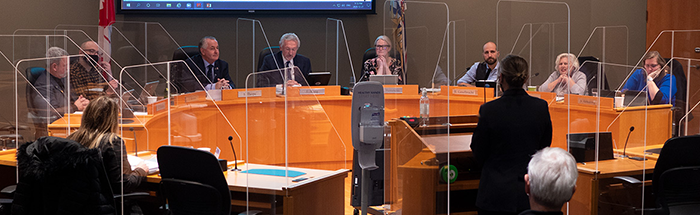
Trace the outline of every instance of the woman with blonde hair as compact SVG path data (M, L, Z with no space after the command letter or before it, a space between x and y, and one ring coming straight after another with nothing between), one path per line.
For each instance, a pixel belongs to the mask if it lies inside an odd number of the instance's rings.
M104 165L114 193L116 194L120 193L122 181L124 186L124 192L132 189L138 186L147 175L148 168L142 161L133 171L126 157L126 148L122 139L117 135L118 129L118 104L113 100L104 96L91 101L85 109L82 116L81 124L78 130L67 137L90 149L97 148L101 151Z
M386 35L382 35L377 37L374 43L377 57L369 59L364 62L363 69L364 73L360 81L368 81L371 74L372 75L398 75L398 84L405 84L402 65L400 60L394 58L389 55L391 51L391 40Z
M553 92L559 95L572 94L585 95L587 87L586 86L586 75L582 72L578 71L579 63L575 55L568 53L562 53L557 56L556 61L555 70L543 84L539 87L539 91L544 92Z

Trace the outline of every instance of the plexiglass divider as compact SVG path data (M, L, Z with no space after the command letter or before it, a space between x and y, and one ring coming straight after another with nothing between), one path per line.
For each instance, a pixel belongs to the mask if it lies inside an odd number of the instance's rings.
M279 52L291 50L277 48L280 35L270 35L265 33L264 24L257 20L247 19L238 19L237 24L237 49L238 61L237 65L242 83L237 89L223 92L222 98L235 113L243 129L239 129L244 142L241 154L246 158L245 164L239 167L242 171L229 173L228 178L230 185L240 186L242 192L249 198L244 204L234 205L234 209L257 210L272 214L293 211L294 214L333 214L342 213L348 205L344 201L344 181L352 164L352 153L350 129L350 96L341 95L340 85L333 85L337 71L330 71L331 79L329 86L315 86L309 75L311 68L303 58L294 58L294 65L285 68L283 57ZM309 51L304 44L312 42L309 32L294 32L299 36L300 44L297 56ZM337 61L329 60L328 65L338 64L339 69L345 70L349 61L340 56ZM303 193L323 188L324 195L307 195ZM344 36L335 34L338 38L337 44L341 47L345 46ZM302 201L292 201L292 198L306 199ZM336 21L325 21L318 26ZM316 202L312 206L303 202ZM338 25L341 31L343 25Z
M352 55L349 48L344 24L342 20L334 18L326 18L326 32L325 66L323 70L333 74L333 79L328 83L331 85L347 86L352 87L358 80L357 70L361 70L356 68L353 64ZM341 79L341 73L344 74L350 73L350 81L346 83L347 79ZM353 56L360 56L358 53Z

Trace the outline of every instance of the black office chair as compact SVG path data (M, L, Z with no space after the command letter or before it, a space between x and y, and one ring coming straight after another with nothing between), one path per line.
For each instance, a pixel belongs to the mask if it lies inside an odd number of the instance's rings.
M652 192L656 199L656 207L644 208L644 214L679 214L696 214L700 209L700 159L697 159L697 155L700 154L700 135L692 135L694 136L675 137L666 141L660 153L656 163L652 178ZM636 198L633 196L625 196L622 198L631 199L626 203L616 202L612 204L609 202L602 202L606 205L611 205L617 207L624 207L624 211L629 214L638 214L641 210L638 204L641 198ZM615 177L628 191L622 192L627 194L634 193L641 195L633 190L640 190L643 183L636 178L624 176L625 177ZM611 199L606 197L601 196L601 199ZM692 213L684 213L689 211Z
M161 191L168 202L169 208L173 214L191 214L190 211L198 211L198 214L224 214L228 215L230 213L231 197L226 180L219 165L218 161L214 155L208 152L190 148L166 145L158 148L157 153L160 172L163 180L161 187ZM201 201L205 199L213 200L215 201ZM212 192L213 188L217 192ZM204 209L208 208L212 210Z
M25 88L25 92L27 107L28 114L27 115L29 121L33 123L35 128L35 135L34 140L42 136L48 136L47 123L46 125L47 117L45 116L40 116L36 107L34 107L33 100L38 93L35 88L34 85L38 77L43 74L47 73L46 69L42 67L30 67L25 70L25 75L28 82Z
M675 59L664 59L669 62L667 67L676 80L676 89L677 89L675 101L675 105L672 109L673 116L672 129L672 134L674 137L680 135L679 130L684 130L684 125L680 122L683 117L686 113L685 107L686 105L686 92L687 88L686 84L687 80L682 64ZM687 119L690 120L694 118L692 113L688 113Z
M599 89L597 90L604 89L608 90L610 89L607 78L605 73L601 71L603 78L602 87L598 87L598 78L597 80L599 65L599 59L595 57L591 56L582 56L578 58L580 65L579 71L583 72L586 76L587 89L586 91L587 95L593 95L593 89Z
M375 47L373 47L365 50L361 63L360 67L363 75L365 73L364 68L364 62L368 60L369 59L377 57L376 51ZM392 48L389 54L389 56L393 58L398 58L396 57L400 55L399 54L396 50Z
M257 68L255 68L256 71L260 69L262 66L263 60L266 56L270 54L274 54L280 51L280 50L279 46L272 46L270 47L266 47L260 51L258 57L257 62Z
M186 67L184 63L177 63L172 66L171 73L171 80L173 87L172 93L180 93L185 90L184 85L180 80L185 80L187 76L184 74ZM191 57L195 56L200 54L198 46L182 46L173 51L173 61L180 60L184 61Z

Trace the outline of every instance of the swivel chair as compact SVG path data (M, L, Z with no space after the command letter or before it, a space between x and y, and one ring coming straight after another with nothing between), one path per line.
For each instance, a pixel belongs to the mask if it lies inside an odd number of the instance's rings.
M37 79L37 78L43 74L47 73L46 69L42 67L30 67L25 70L25 75L27 79L28 83L26 84L25 91L27 107L28 111L27 116L30 122L32 122L35 128L35 135L34 140L42 136L48 136L47 123L47 116L40 116L36 107L34 107L33 99L38 94L34 85Z
M159 167L162 179L161 186L161 191L168 203L170 211L174 214L190 214L194 211L200 214L229 214L231 209L231 195L225 178L222 172L218 161L214 155L208 152L195 149L177 146L169 146L165 145L158 148L157 153Z

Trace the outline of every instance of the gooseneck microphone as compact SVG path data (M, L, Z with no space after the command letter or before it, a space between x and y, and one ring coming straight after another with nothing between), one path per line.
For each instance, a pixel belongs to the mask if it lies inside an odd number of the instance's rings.
M627 156L626 155L626 147L631 133L634 129L634 126L631 126L629 130L628 135L626 140L625 145L623 149L623 153L622 157L629 157Z
M234 171L241 171L241 170L237 168L237 158L234 147L233 146L231 140L232 142L233 137L231 136L229 136L228 139L232 150L234 155L234 169L231 170Z
M128 129L132 132L134 141L134 152L136 157L138 157L138 153L137 142L136 137L133 126Z

